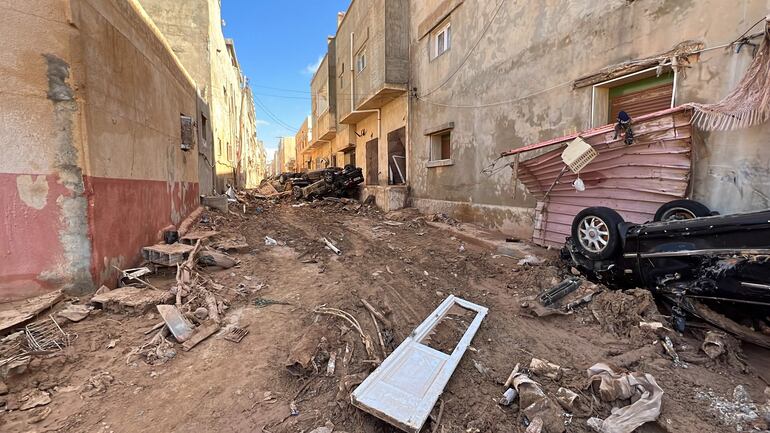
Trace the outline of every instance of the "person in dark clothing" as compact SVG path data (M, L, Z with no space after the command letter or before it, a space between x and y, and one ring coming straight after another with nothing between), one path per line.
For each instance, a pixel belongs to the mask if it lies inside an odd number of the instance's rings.
M634 134L631 126L632 120L630 116L624 111L619 111L617 118L617 123L615 126L615 130L614 139L617 139L619 135L623 132L624 134L624 141L626 145L631 145L634 141Z

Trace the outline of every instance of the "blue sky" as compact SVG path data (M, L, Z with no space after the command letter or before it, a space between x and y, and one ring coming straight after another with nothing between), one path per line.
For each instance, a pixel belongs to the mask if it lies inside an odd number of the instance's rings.
M337 12L346 10L351 0L222 0L222 16L225 22L224 33L226 38L233 38L240 65L249 80L255 96L258 136L264 141L269 160L277 146L279 136L294 135L306 116L310 114L310 79L320 59L326 51L326 37L335 33Z

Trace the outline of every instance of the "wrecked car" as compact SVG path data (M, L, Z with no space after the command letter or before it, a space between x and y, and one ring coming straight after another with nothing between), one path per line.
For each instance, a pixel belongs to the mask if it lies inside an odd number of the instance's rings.
M619 287L646 287L671 299L700 299L706 301L720 301L731 308L740 307L744 312L761 309L763 318L770 312L770 210L728 215L716 215L703 204L689 200L679 200L663 205L656 214L654 221L641 224L627 223L615 210L604 207L592 207L584 209L575 216L563 253L564 257L572 262L576 268L590 278Z
M359 185L364 181L362 169L351 165L346 165L344 168L332 167L320 170L304 173L299 177L290 179L293 195L296 200L312 200L325 197L335 197L339 198L353 195Z

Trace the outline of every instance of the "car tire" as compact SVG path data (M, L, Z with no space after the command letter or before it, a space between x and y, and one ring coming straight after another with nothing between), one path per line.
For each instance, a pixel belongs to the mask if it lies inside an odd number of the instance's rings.
M589 207L578 213L573 220L571 231L573 243L578 250L586 257L593 260L605 260L613 258L616 254L621 244L620 234L618 226L624 222L623 218L614 210L606 207Z
M710 209L701 203L693 200L681 199L683 200L676 200L666 203L659 208L654 217L654 222L690 219L709 216L711 215Z

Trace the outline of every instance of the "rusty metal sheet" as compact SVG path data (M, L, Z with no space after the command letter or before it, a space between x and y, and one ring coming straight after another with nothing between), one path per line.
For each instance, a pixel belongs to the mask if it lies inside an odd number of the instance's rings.
M351 395L351 400L353 405L407 432L415 433L419 432L437 401L487 313L487 308L450 295L430 316L423 321L373 373L369 375ZM423 344L432 334L437 325L454 309L458 306L476 313L474 317L452 352L448 354Z
M684 198L688 192L692 162L692 142L691 109L683 106L642 116L634 121L635 142L631 145L625 145L621 137L614 139L613 125L608 125L557 139L531 145L506 153L510 155L524 153L518 165L517 177L538 200L533 241L542 246L561 246L570 234L572 219L582 209L593 206L605 206L617 210L626 221L640 223L651 220L659 206L671 200ZM585 191L579 192L571 184L578 176L568 171L548 193L564 166L560 156L563 148L578 135L592 145L600 153L579 175L585 186ZM537 154L527 159L526 153Z

